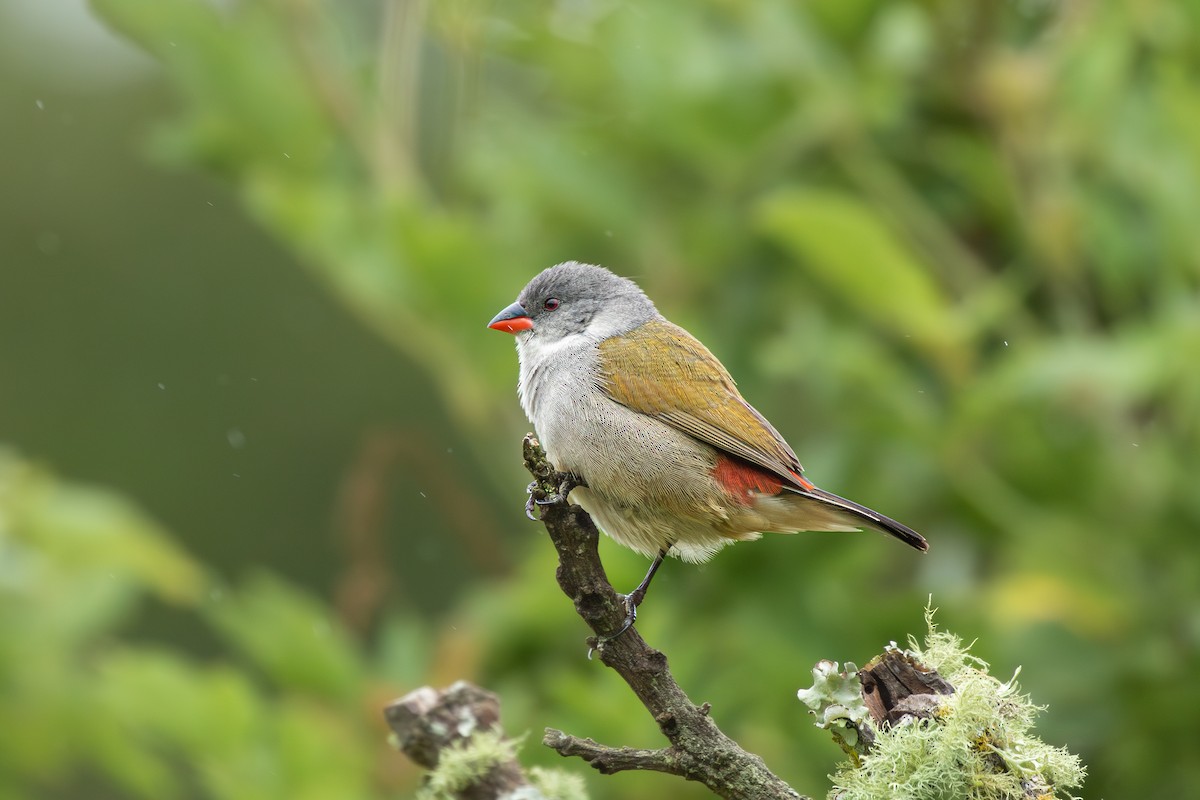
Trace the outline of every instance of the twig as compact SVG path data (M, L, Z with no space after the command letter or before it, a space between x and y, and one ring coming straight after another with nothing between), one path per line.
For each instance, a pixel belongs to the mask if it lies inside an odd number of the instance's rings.
M633 769L653 769L700 782L720 797L742 800L774 799L803 800L792 788L772 773L758 756L747 752L720 730L709 715L709 705L695 705L673 679L664 654L648 646L635 627L602 645L596 637L589 640L604 664L617 672L640 700L672 747L656 751L609 747L548 729L544 743L564 755L578 755L603 773ZM561 589L573 602L577 612L599 638L620 628L625 618L625 605L608 580L597 551L598 531L587 512L560 495L571 477L556 472L533 434L524 437L524 463L535 479L530 491L541 508L541 518L560 557L556 576Z
M600 744L589 738L578 738L553 728L547 728L543 743L565 757L575 756L581 758L602 774L614 774L621 771L646 770L678 774L678 752L673 748L654 750L625 747L615 748Z

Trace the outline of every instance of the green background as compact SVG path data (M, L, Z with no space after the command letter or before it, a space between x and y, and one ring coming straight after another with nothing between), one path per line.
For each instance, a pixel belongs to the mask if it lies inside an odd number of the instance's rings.
M871 0L493 3L142 0L16 0L0 10L0 719L0 797L304 798L409 796L420 774L386 746L381 705L413 687L468 678L501 693L509 733L530 732L521 757L585 774L593 798L704 797L700 788L660 775L594 776L537 744L546 725L613 744L660 746L656 727L614 675L584 658L584 629L553 582L553 554L539 527L525 521L513 341L483 327L539 269L569 258L601 263L638 280L664 313L707 343L798 452L815 482L907 522L933 543L926 557L871 535L773 537L727 550L707 566L666 565L637 624L695 700L712 702L717 723L801 791L821 796L839 754L794 698L819 658L865 661L890 640L922 633L925 602L1004 677L1021 665L1021 686L1047 707L1039 734L1083 756L1089 797L1186 796L1200 781L1193 710L1200 707L1200 490L1200 9L1178 2L887 2ZM635 584L646 561L605 541L601 552L619 588Z

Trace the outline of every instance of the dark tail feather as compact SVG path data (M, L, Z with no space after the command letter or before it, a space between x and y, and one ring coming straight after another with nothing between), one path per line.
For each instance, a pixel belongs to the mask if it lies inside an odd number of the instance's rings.
M857 521L862 522L865 526L890 535L923 552L929 549L928 542L920 534L899 522L859 504L813 486L811 489L792 489L797 493L811 498L846 512Z

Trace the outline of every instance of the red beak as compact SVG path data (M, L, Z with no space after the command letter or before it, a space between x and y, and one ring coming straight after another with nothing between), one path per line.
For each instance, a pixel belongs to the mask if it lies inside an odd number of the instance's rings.
M513 303L495 316L488 325L489 328L513 334L533 328L533 322L524 308L520 303Z

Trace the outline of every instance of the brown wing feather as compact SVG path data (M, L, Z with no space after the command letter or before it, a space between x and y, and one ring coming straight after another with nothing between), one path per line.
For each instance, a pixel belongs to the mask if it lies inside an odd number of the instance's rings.
M732 378L711 352L685 330L665 320L654 320L624 335L607 339L600 344L601 388L615 401L631 409L657 418L706 443L771 471L790 484L801 486L796 477L803 470L795 453L768 421L742 398Z

